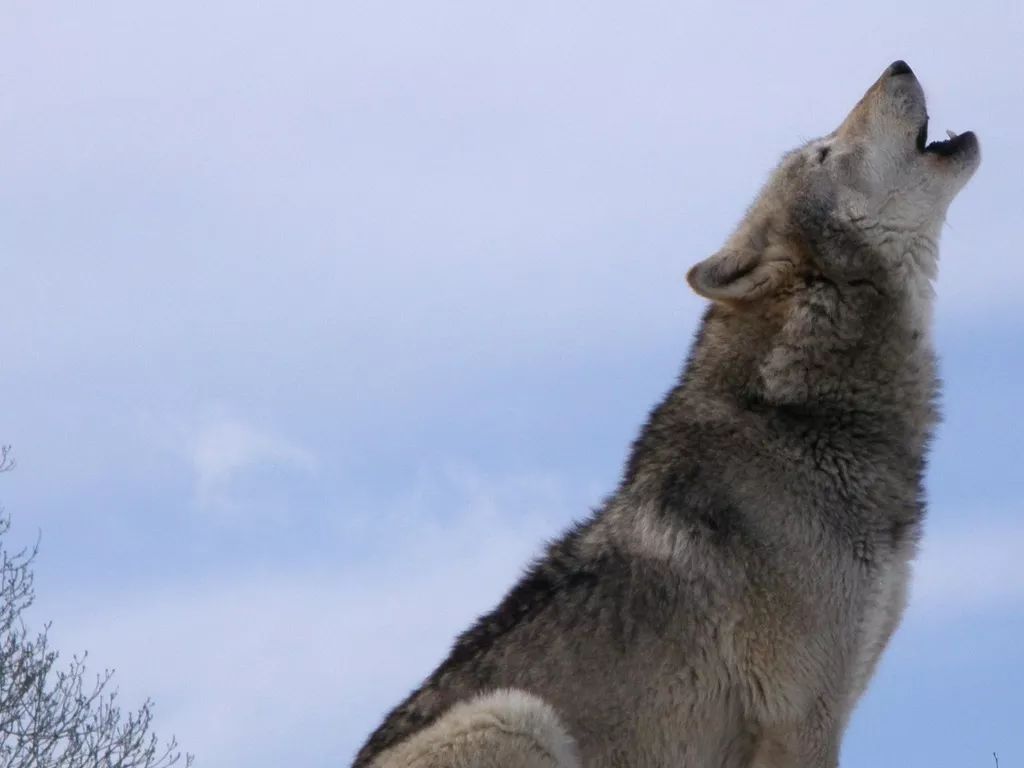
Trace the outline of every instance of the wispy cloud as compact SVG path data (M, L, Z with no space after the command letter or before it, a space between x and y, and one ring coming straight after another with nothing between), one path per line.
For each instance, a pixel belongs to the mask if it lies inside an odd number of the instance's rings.
M224 507L230 505L230 489L233 480L246 471L259 468L274 467L310 472L316 465L311 453L281 437L264 432L240 420L219 416L202 425L191 444L189 452L196 479L196 494L198 503L204 508Z

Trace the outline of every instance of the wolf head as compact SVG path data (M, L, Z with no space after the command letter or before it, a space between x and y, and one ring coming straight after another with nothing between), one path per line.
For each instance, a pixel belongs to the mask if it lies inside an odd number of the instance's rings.
M744 376L745 386L784 400L814 397L814 383L833 392L836 385L821 367L839 366L850 373L850 353L886 339L917 340L927 336L939 233L949 204L981 162L979 144L973 133L953 134L946 141L927 143L928 117L923 89L907 63L898 60L886 69L835 131L786 154L724 249L690 269L687 279L696 292L715 301L705 332L710 347L745 347L729 367ZM844 361L833 360L837 354L847 355Z
M936 241L949 204L980 163L979 143L973 133L951 134L949 140L927 144L928 117L923 89L907 63L898 60L886 69L836 130L787 154L724 249L691 269L687 279L698 293L713 300L735 302L750 301L782 289L792 290L795 279L817 276L833 280L839 288L868 280L881 290L914 289L920 271L927 280L934 276L937 256Z

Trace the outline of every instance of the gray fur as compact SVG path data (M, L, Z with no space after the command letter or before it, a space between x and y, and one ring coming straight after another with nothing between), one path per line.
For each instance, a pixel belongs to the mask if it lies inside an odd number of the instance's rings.
M509 688L528 692L550 705L577 746L583 767L836 766L845 725L904 609L909 571L923 517L922 478L929 439L937 419L937 381L930 337L931 282L937 268L937 240L947 207L981 160L973 133L923 151L918 132L926 119L924 93L910 69L898 62L884 72L837 130L786 155L724 249L692 269L688 279L697 292L712 299L679 382L651 415L635 444L619 487L594 516L553 543L497 608L460 637L447 660L386 719L357 757L355 766L384 765L422 733L444 737L453 709L483 692ZM476 756L409 765L489 765L490 746Z

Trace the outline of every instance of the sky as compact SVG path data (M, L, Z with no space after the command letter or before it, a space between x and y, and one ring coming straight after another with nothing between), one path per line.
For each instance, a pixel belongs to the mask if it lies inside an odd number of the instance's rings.
M930 513L909 610L846 734L842 764L953 767L1024 764L1024 655L1024 436L1021 413L1024 260L1017 254L1024 185L1017 138L1024 115L1024 12L1016 1L978 3L607 2L269 2L81 3L14 0L0 4L0 403L0 442L13 444L18 468L0 477L0 502L13 521L8 547L41 538L34 622L52 620L51 641L67 657L86 649L93 668L115 667L125 705L153 697L157 732L176 736L202 767L344 766L387 711L442 659L454 635L497 601L541 545L614 489L631 438L678 373L704 304L684 284L686 270L720 246L783 151L832 129L891 60L907 59L927 89L932 132L976 130L985 159L952 207L943 236L935 331L945 385L944 412L927 478Z

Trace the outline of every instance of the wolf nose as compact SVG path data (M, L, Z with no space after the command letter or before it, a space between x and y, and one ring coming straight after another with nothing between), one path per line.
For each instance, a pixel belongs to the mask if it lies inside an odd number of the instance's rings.
M913 75L913 71L909 65L903 60L898 60L893 62L888 69L888 75L891 77L908 74Z

